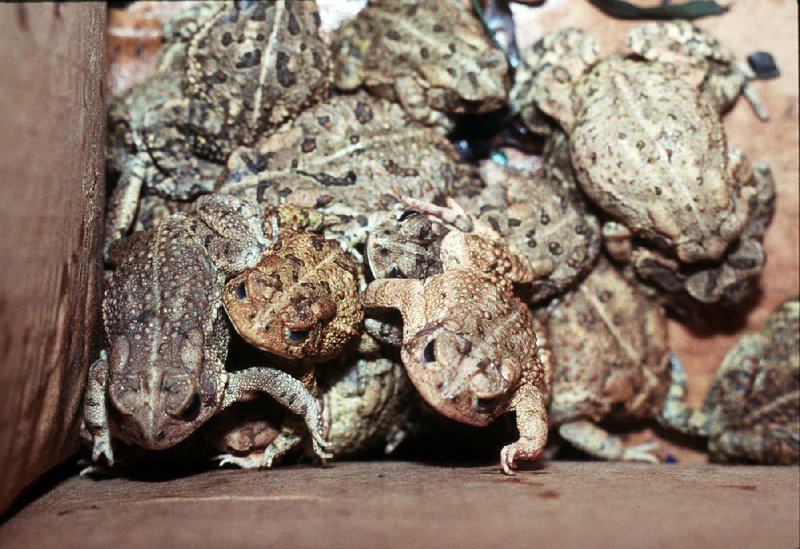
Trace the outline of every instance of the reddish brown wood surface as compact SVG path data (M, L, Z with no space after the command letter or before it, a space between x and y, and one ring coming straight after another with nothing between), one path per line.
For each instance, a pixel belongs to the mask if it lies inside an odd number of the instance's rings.
M18 491L73 451L77 438L78 412L86 370L96 348L95 330L98 305L98 251L104 190L104 114L102 96L104 65L105 5L101 3L77 4L5 4L0 5L0 214L0 456L0 510L4 509Z
M294 547L360 548L413 547L451 548L626 547L665 548L758 547L797 548L800 540L797 467L729 467L709 465L647 465L641 464L556 462L509 477L502 474L496 464L486 466L381 462L351 462L326 466L294 466L265 471L219 470L163 482L145 482L126 479L93 480L76 477L69 478L0 526L0 547L42 548L217 547L289 548Z

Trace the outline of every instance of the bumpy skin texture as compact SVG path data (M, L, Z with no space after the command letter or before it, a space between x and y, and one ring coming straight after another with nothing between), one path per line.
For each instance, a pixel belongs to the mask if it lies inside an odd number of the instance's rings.
M631 253L631 266L640 281L646 283L646 291L654 293L664 305L680 313L688 314L692 302L717 303L726 306L732 306L742 302L753 293L766 260L762 243L764 235L773 215L775 206L775 189L770 168L762 162L753 163L751 171L745 160L737 178L737 184L750 187L753 191L750 197L751 216L740 237L730 246L718 264L704 264L698 267L684 264L645 246L635 244Z
M570 135L570 153L581 187L597 205L641 237L671 248L682 261L717 260L729 244L739 236L748 218L747 196L736 196L733 191L733 168L730 164L723 130L717 112L694 88L661 66L613 57L601 62L576 86L574 94L584 100ZM613 131L607 124L614 119Z
M625 44L630 51L648 60L672 64L688 78L702 83L701 92L721 111L727 110L733 104L740 94L744 94L751 103L757 115L764 121L768 118L767 112L750 86L748 80L756 76L746 64L736 59L733 51L721 44L717 39L685 20L674 21L650 23L632 30L625 36Z
M400 106L360 93L348 96L334 97L303 113L278 132L262 140L254 147L237 149L229 158L226 172L215 187L218 192L246 197L266 206L289 205L311 208L340 219L324 228L323 236L338 240L346 246L364 245L369 228L379 213L391 209L401 197L408 196L430 200L453 191L463 178L456 151L447 140L429 129L410 123Z
M607 419L642 419L654 417L661 409L670 386L666 322L664 311L625 281L606 260L601 259L596 267L576 290L551 307L546 323L553 372L552 399L549 410L551 424L558 427L560 434L574 445L598 458L611 459L657 461L649 452L650 446L627 448L595 424Z
M113 102L109 114L110 168L121 175L110 201L106 232L107 245L126 233L133 223L140 194L155 193L171 199L190 200L211 190L222 169L220 165L235 146L252 143L258 135L272 130L301 109L325 96L330 79L329 60L324 46L318 37L318 18L314 1L295 2L280 0L273 3L251 2L214 3L190 10L171 23L164 33L168 39L155 74Z
M189 46L184 91L190 102L190 129L196 133L194 148L204 156L223 162L235 146L253 144L258 137L281 124L305 108L326 96L331 74L327 48L319 37L319 17L315 1L278 0L274 2L242 2L221 4L216 12L201 23Z
M785 302L774 311L761 332L745 334L725 358L700 410L692 410L685 402L686 376L676 359L672 364L673 385L661 422L683 432L707 437L710 456L713 461L741 461L771 464L797 464L800 460L800 298L796 297Z
M506 411L516 410L520 439L502 450L501 461L505 472L510 474L518 460L537 459L547 439L546 412L545 408L549 393L549 367L540 357L530 312L522 302L503 291L475 270L454 268L424 281L408 279L383 279L374 281L368 286L364 299L366 308L391 308L399 310L403 318L403 338L401 356L409 376L422 397L440 413L454 420L478 426L486 425Z
M372 0L354 19L343 24L334 47L335 85L340 89L349 91L364 86L375 94L400 103L413 118L428 124L449 125L447 114L490 111L507 103L508 69L503 52L494 46L471 11L459 3L448 0L437 2L418 0Z
M418 402L413 386L399 360L391 357L382 357L361 354L351 357L347 357L327 366L320 375L320 384L325 412L328 416L330 450L336 459L362 454L376 448L381 448L385 454L391 454L415 428L414 423Z
M582 188L595 203L637 235L670 250L683 262L714 261L721 256L729 244L739 236L749 217L748 196L735 194L734 175L736 167L727 148L717 108L699 88L706 72L694 70L691 63L657 63L631 57L612 56L596 63L596 46L591 38L576 29L566 29L543 38L532 50L528 60L533 81L526 84L529 92L523 96L561 124L570 136L570 155ZM571 50L578 44L581 55Z
M319 373L319 387L328 429L328 449L336 459L358 456L380 449L386 454L390 454L410 435L418 429L417 420L419 400L399 358L374 348L349 354L327 364ZM265 454L271 460L269 465L283 459L292 448L285 439L281 441L281 424L284 420L282 410L268 402L259 401L242 403L213 418L204 432L211 443L221 451L227 453L226 460L247 467L263 467ZM298 436L292 443L300 444L304 441Z
M540 302L560 293L573 285L591 269L599 253L601 236L597 218L588 212L582 197L578 194L570 165L556 162L559 155L549 151L545 159L545 167L542 174L534 174L501 166L492 162L485 162L480 170L487 187L485 192L492 193L498 188L503 191L504 199L498 206L484 203L480 196L466 211L475 214L480 211L479 218L497 230L506 242L532 263L552 262L553 268L547 275L533 281L519 291L528 303Z
M366 253L368 262L373 278L406 278L423 279L442 272L440 252L441 242L447 232L441 223L434 222L428 217L415 210L407 209L394 212L387 212L382 220L378 221L367 238Z
M116 410L114 436L149 449L159 449L174 445L192 433L220 407L225 384L224 362L230 335L224 313L220 307L221 281L210 255L203 245L202 230L197 220L179 214L166 219L155 231L135 234L118 246L114 255L118 262L103 300L103 317L110 351L107 382L109 405Z
M363 310L358 293L358 271L353 261L336 242L307 231L280 228L277 240L254 268L239 275L227 282L223 294L223 303L235 329L247 342L264 351L286 358L321 363L338 355L359 332L363 318Z
M98 461L102 455L113 466L112 437L150 450L169 448L186 438L215 413L255 391L265 392L302 417L311 430L317 449L324 447L321 410L317 401L301 383L284 372L266 367L257 367L230 374L223 368L231 329L222 309L221 292L225 277L254 266L268 243L260 229L260 213L235 197L209 196L197 200L194 215L176 214L163 220L156 228L135 234L118 242L111 249L110 260L115 266L102 303L106 340L110 350L90 367L84 410L84 435L93 446L93 461Z

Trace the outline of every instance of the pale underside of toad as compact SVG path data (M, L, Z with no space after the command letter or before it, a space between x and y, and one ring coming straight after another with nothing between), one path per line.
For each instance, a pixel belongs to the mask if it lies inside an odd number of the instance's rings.
M661 23L627 40L634 53L627 57L616 55L598 61L597 42L577 29L565 29L544 37L526 54L527 73L522 75L511 97L519 109L533 107L556 119L569 134L571 159L583 190L598 206L637 235L672 251L682 262L716 261L741 233L750 214L747 194L736 195L734 179L739 155L728 150L718 113L725 85L715 85L716 92L702 89L702 82L723 77L710 56L693 56L668 39L677 37L673 33L657 31L680 23ZM709 36L691 26L693 32L679 33L681 39L710 43ZM726 99L729 104L735 98L746 79L740 78ZM646 42L640 36L657 33L663 39Z
M800 300L796 297L785 302L774 311L761 331L746 333L726 356L700 409L694 411L685 401L687 378L677 358L673 358L672 365L673 385L661 419L665 425L685 433L706 437L712 461L742 461L769 464L797 464L800 460Z
M497 109L507 103L508 67L502 51L495 47L483 31L480 23L466 7L450 0L431 2L415 0L371 0L366 8L340 28L334 50L335 84L339 89L350 91L363 86L375 94L397 102L416 120L445 128L451 125L448 115L467 112L477 113Z
M103 300L103 317L108 350L90 368L84 407L84 434L92 444L94 462L104 455L109 465L113 465L112 437L150 450L169 448L188 437L214 414L254 391L266 392L305 421L321 454L324 445L320 404L299 381L283 371L268 367L256 367L230 374L223 369L231 329L222 309L221 292L225 278L253 266L269 243L263 235L259 213L235 197L211 196L198 199L195 215L177 214L166 218L157 228L132 235L112 246L110 257L115 267Z
M171 199L190 200L211 190L225 160L235 146L253 143L256 138L271 131L300 110L326 96L330 77L328 52L318 36L319 20L315 3L280 0L274 3L250 2L224 2L190 10L168 26L165 35L170 41L165 46L156 73L115 101L109 113L111 168L121 175L110 199L106 227L106 246L129 231L134 219L141 194L154 193Z
M622 278L606 260L601 259L593 271L575 290L550 306L546 314L547 338L553 372L552 397L548 418L560 435L574 446L598 458L616 460L658 462L657 458L650 453L657 445L650 443L627 448L618 437L611 435L598 424L605 420L618 421L653 418L660 412L670 386L666 319L661 307L650 301Z

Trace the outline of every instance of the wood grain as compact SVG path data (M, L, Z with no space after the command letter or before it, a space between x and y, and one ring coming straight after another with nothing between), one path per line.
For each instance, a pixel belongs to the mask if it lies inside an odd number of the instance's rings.
M98 308L99 242L104 191L104 112L102 99L104 67L105 5L101 3L79 4L6 4L0 5L0 151L0 371L0 472L0 511L20 490L74 450L77 438L78 412L86 370L98 343L96 325Z

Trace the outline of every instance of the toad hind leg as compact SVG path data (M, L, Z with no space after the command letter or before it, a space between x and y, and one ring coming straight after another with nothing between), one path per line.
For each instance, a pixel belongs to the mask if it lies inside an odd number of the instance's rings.
M538 388L530 385L523 385L515 396L512 406L516 413L517 426L520 436L519 440L504 447L501 451L501 463L504 474L513 475L517 460L535 460L540 456L547 441L548 430L546 406L542 393Z
M628 447L624 445L621 439L611 435L605 430L591 422L583 420L562 424L559 428L559 434L577 448L595 457L610 461L636 461L654 463L658 463L659 459L651 453L659 444L655 442Z
M220 460L219 465L233 464L245 469L271 468L273 464L288 452L302 442L303 438L301 434L302 426L291 420L287 420L278 436L260 453L254 453L247 456L237 456L230 454L224 454L216 457Z
M312 395L303 383L283 371L267 367L256 367L229 374L222 407L227 407L252 392L265 392L286 408L303 419L311 434L314 451L322 459L333 457L326 451L330 444L325 439L326 431L325 422L319 400Z
M114 462L105 396L108 383L108 365L107 352L103 349L99 358L90 366L84 402L84 416L83 421L92 441L92 461L97 462L101 456L105 456L108 465L113 466Z

